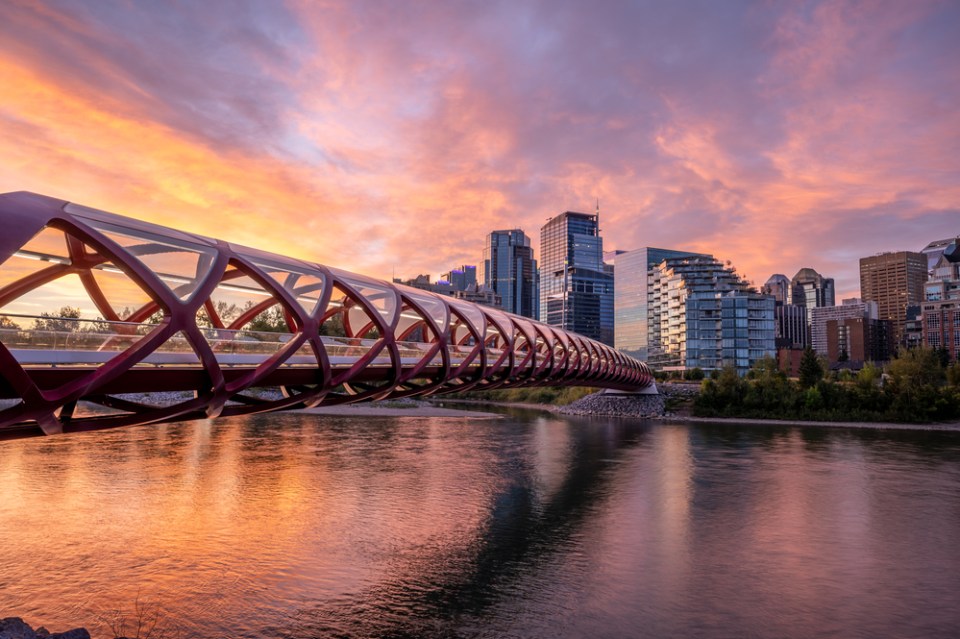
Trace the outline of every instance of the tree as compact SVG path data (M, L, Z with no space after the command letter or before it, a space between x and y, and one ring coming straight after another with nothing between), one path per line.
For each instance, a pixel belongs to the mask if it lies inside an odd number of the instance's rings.
M8 317L6 316L0 315L0 329L8 329L19 330L22 328L18 324Z
M816 385L819 380L824 376L824 368L819 358L814 350L808 345L804 351L799 366L799 383L802 389L806 389Z
M39 319L34 320L34 325L33 330L41 331L62 332L73 332L78 330L80 325L78 321L81 316L81 312L79 308L64 306L55 313L42 312Z
M319 334L323 336L336 336L341 337L346 336L342 315L341 313L335 313L320 325Z
M241 309L234 303L228 304L225 300L214 301L214 309L217 316L225 327L227 326L242 313ZM202 328L209 328L213 327L213 322L205 306L201 306L198 310L196 316L197 325ZM253 301L247 303L246 309L251 308L253 304Z
M859 372L856 379L858 386L864 389L871 389L877 386L882 377L882 370L871 362L867 362Z
M939 386L945 379L944 367L942 366L940 354L934 349L921 347L901 350L896 358L891 361L888 368L892 383L896 386L898 391L918 388L922 386Z
M902 350L888 366L890 381L886 388L892 399L892 407L899 418L909 420L925 420L938 418L942 409L947 409L939 401L941 397L940 388L946 377L938 354L935 349L920 348Z
M255 332L288 333L292 332L288 326L283 308L279 304L274 306L262 312L253 318L244 328L250 331Z
M960 362L955 362L947 368L946 374L947 380L950 385L954 387L960 387Z
M950 353L948 347L942 346L934 350L942 368L946 369L950 364Z

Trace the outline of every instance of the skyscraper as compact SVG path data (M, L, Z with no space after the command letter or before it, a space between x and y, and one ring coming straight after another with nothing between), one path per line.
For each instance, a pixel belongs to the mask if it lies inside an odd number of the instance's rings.
M688 252L650 247L645 247L634 250L618 252L612 256L615 265L614 310L614 346L628 355L646 361L648 357L649 332L651 319L649 278L653 267L670 257L684 257L696 255Z
M902 343L907 317L907 306L920 305L923 300L924 283L928 273L928 259L921 253L906 251L885 253L860 259L860 278L861 296L864 301L875 301L878 306L879 318L893 321L894 340L898 344Z
M825 278L812 268L806 267L800 269L790 281L790 297L786 302L800 306L804 306L807 310L808 322L810 316L809 311L815 308L835 305L835 284L833 278Z
M777 348L804 348L809 342L809 333L808 314L806 306L806 295L802 295L802 304L790 303L794 296L791 281L782 274L773 274L766 282L761 289L762 293L773 296L775 302L776 332ZM831 297L833 292L832 280L827 280L831 283L830 290ZM813 277L814 286L817 281Z
M539 314L539 300L537 263L528 236L520 229L492 231L487 237L484 249L484 284L501 297L503 309L514 314L537 319Z
M540 274L540 320L544 323L561 327L613 346L613 276L604 269L602 239L599 232L599 214L590 214L567 211L549 220L541 229Z
M774 274L766 281L761 290L762 293L773 296L776 301L782 304L790 303L790 281L784 274Z

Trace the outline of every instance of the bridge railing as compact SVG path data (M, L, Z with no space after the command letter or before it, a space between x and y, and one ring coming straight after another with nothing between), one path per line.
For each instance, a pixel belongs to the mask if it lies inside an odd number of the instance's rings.
M25 425L47 433L205 416L236 415L295 407L523 385L587 385L635 391L653 382L646 365L593 340L498 310L306 261L268 253L28 193L0 194L0 399L13 405L0 406L0 429ZM162 390L192 391L190 400L168 407L132 402L121 395ZM73 411L80 401L98 403L118 412L108 417L78 418ZM268 401L249 390L268 386L280 390L282 398Z
M99 365L116 353L127 350L160 325L64 317L35 316L18 314L0 314L7 327L14 323L21 325L54 326L57 330L46 328L0 328L0 340L14 355L19 363L30 366L47 365ZM279 332L204 328L201 332L220 363L227 366L256 366L275 354L293 339L296 334ZM359 360L375 347L378 340L336 336L321 336L321 341L332 366L347 366ZM142 366L175 365L200 365L200 361L186 337L174 335L137 365ZM406 364L417 364L434 348L432 343L402 341L397 343L400 360ZM306 347L283 362L281 366L317 366L317 358ZM452 363L460 363L472 352L472 347L451 345L446 348ZM391 366L390 353L381 353L371 361L370 366ZM442 356L438 351L427 365L439 367L442 363ZM491 348L491 355L498 356L502 352Z

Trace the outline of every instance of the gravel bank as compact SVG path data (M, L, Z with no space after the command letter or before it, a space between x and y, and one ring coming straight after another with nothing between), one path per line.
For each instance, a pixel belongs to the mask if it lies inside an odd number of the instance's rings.
M658 418L663 416L665 412L663 395L646 395L608 394L600 392L582 398L566 406L560 408L555 412L566 415L597 416L612 416L646 418Z

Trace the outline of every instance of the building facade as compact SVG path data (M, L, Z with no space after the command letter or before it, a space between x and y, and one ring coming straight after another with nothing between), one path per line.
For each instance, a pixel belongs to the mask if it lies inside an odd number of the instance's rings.
M483 254L484 264L484 285L500 297L504 310L522 316L539 319L539 300L538 269L529 237L520 229L493 231L487 236Z
M477 277L477 267L473 265L464 265L459 268L451 270L441 276L441 282L447 282L455 291L465 291L472 287L476 287L478 282Z
M549 220L541 229L540 272L540 321L613 345L613 313L614 277L604 268L602 239L599 232L599 214L589 214L567 211Z
M503 308L501 297L492 290L484 285L472 284L466 290L453 292L453 297L480 305L496 308Z
M648 361L662 370L682 371L691 369L716 370L728 365L735 367L743 375L761 358L775 355L774 297L755 293L733 270L708 254L667 258L651 270L650 325L648 349Z
M653 268L668 258L693 256L695 253L650 247L645 247L630 251L617 251L613 258L615 268L614 307L614 347L633 357L645 362L648 358L648 348L652 315L650 301L651 293L650 280Z
M450 282L443 279L432 283L430 275L422 274L414 278L405 280L398 278L393 278L393 283L428 291L441 295L448 296L486 306L497 308L502 308L502 301L499 295L484 285L474 282L462 290L455 288Z
M956 238L943 249L930 274L930 279L925 283L922 307L922 323L923 343L928 347L947 350L951 361L957 361L960 356L960 238Z
M761 289L762 293L772 296L775 300L776 338L778 349L784 348L803 349L809 344L809 320L807 310L807 296L803 281L799 278L806 271L812 272L811 285L813 302L833 297L833 281L821 277L811 269L802 269L793 280L798 284L800 293L795 296L793 282L782 274L773 274L765 283ZM791 303L795 297L804 303ZM817 285L819 282L819 294Z
M924 296L924 285L928 274L927 257L921 253L906 251L885 253L860 259L860 283L862 300L877 302L879 318L893 321L894 339L899 346L904 340L908 307L920 304Z
M804 306L775 302L776 338L778 348L790 348L803 349L810 344L810 328L807 310Z
M955 238L949 238L938 240L931 242L919 252L925 256L927 263L928 277L932 277L934 269L936 268L944 251L949 245L955 241Z
M829 363L849 362L852 368L859 369L866 362L879 362L891 360L893 350L892 322L884 320L866 317L853 317L842 319L832 319L825 322L826 346L826 355Z
M762 293L772 296L778 302L782 304L786 304L790 302L790 281L784 274L774 274L767 280L761 289Z
M811 321L811 346L820 355L829 356L828 323L832 322L836 325L842 326L845 320L861 319L874 320L878 319L877 303L864 301L857 298L845 299L840 305L816 308L810 311ZM869 358L871 362L875 359L880 362L879 358Z
M790 281L790 286L788 303L804 307L808 310L808 324L809 322L809 310L814 308L831 306L835 306L835 283L833 278L825 278L812 268L806 267L800 269Z

